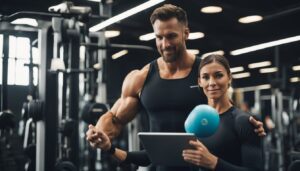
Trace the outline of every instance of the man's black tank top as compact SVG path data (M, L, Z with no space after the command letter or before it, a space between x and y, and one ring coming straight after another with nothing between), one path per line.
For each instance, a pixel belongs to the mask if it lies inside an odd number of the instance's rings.
M200 62L200 58L196 56L196 59L189 74L186 77L178 79L163 79L160 77L158 65L157 60L151 61L149 71L144 84L143 88L141 92L141 101L142 105L147 113L149 118L150 130L152 132L184 132L184 122L188 115L195 106L200 104L207 103L206 97L203 93L202 89L198 88L198 69Z

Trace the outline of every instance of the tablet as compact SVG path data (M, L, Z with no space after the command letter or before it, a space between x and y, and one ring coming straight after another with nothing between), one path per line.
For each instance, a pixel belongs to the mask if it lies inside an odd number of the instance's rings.
M148 154L151 161L153 165L174 166L190 166L191 164L183 160L182 152L185 149L193 148L189 145L189 140L196 140L196 138L194 134L188 133L175 133L155 132L139 132L138 135L145 149Z

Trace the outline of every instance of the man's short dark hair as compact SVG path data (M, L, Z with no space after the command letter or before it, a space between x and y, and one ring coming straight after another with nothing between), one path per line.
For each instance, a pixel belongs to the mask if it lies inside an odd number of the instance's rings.
M166 21L172 18L176 18L178 21L186 26L188 25L187 16L186 12L181 8L171 4L166 4L162 6L155 9L152 14L150 18L151 24L153 25L156 20Z

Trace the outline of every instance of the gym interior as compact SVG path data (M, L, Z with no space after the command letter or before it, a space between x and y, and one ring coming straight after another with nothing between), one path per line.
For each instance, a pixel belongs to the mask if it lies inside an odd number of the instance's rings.
M233 79L230 90L230 95L234 105L254 115L263 122L266 134L263 138L264 171L286 171L300 170L300 47L300 2L296 0L285 1L279 0L266 1L248 0L243 1L159 0L73 0L68 1L56 0L0 0L0 82L1 86L0 141L0 171L113 171L152 170L148 167L121 164L110 155L97 148L92 148L86 138L89 123L95 125L99 117L108 111L120 96L124 78L130 71L141 68L160 56L155 43L155 35L149 18L155 8L164 4L173 4L186 10L190 32L186 45L189 52L203 58L211 54L222 54L229 60ZM112 141L113 145L129 151L138 150L142 147L137 132L146 132L149 128L147 115L142 109L137 116L125 126L119 136Z

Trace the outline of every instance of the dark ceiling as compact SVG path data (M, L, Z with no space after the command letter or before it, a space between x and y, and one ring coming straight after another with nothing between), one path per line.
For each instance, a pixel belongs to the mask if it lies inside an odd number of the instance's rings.
M177 5L188 11L189 24L191 32L196 32L200 31L205 34L205 38L194 40L189 40L187 44L188 48L200 50L200 57L203 53L219 50L225 50L225 55L229 60L232 67L239 66L244 66L246 71L251 71L251 77L242 79L235 80L235 86L238 87L250 86L269 83L271 78L280 77L284 77L288 78L296 76L300 76L299 72L292 71L291 66L300 64L300 41L282 45L277 48L269 48L237 56L232 56L228 53L233 50L258 44L293 36L300 35L300 4L299 0L244 0L240 1L234 0L224 0L220 1L212 0L167 0L162 3L169 3ZM110 43L131 44L137 44L155 47L155 41L153 40L146 42L139 41L139 36L143 34L152 32L152 28L149 21L149 17L154 8L152 7L126 19L106 29L121 29L121 35L115 38L110 39ZM48 7L63 2L59 0L1 0L0 5L0 14L7 15L20 11L36 11L47 12ZM280 65L278 74L260 74L257 69L248 69L248 63L264 61L268 60L272 61L272 66ZM113 16L138 5L146 1L136 0L113 0L112 11ZM264 16L263 20L259 22L248 24L240 24L237 20L241 17L255 14ZM212 14L202 14L199 9L209 5L221 6L223 9L222 13ZM75 5L80 5L91 6L93 10L93 14L99 14L99 4L84 0L73 0ZM140 53L130 53L125 57L130 60L130 56ZM300 83L288 83L288 85L294 85ZM152 59L147 56L146 60ZM278 60L275 60L276 56Z

